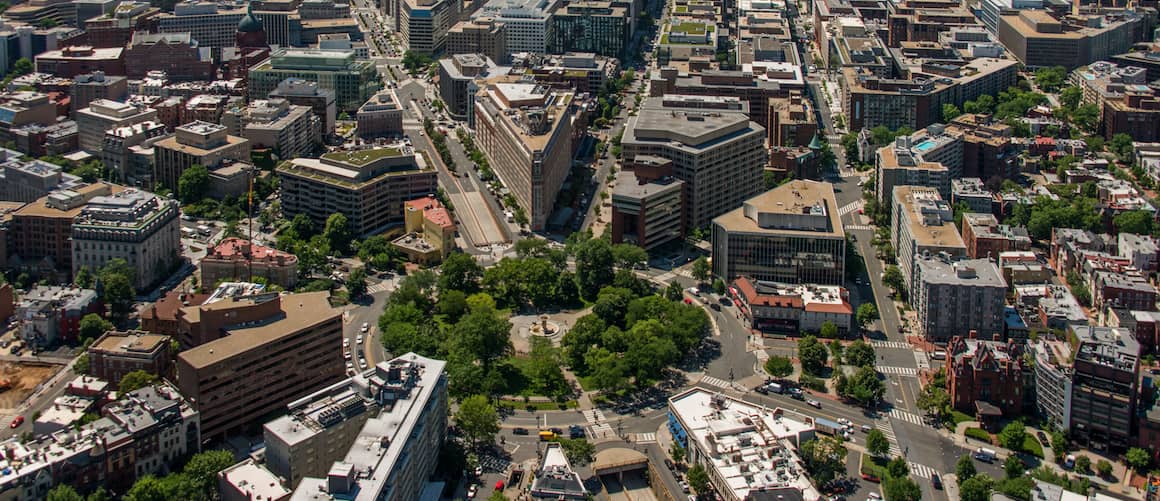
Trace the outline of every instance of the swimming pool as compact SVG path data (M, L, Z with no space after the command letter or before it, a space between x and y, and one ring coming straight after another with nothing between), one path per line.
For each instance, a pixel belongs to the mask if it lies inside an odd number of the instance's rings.
M915 150L919 152L925 152L935 147L935 142L930 140L926 140L914 146Z

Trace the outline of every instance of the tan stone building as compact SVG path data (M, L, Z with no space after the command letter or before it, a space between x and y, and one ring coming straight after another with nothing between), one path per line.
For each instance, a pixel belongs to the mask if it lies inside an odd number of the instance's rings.
M172 354L169 336L142 331L109 331L95 341L88 349L91 374L116 386L125 375L138 370L166 378L171 377Z
M425 264L438 263L455 248L456 227L451 214L434 196L407 201L405 205L405 234L392 243L405 253L410 261Z
M182 173L192 165L199 164L211 170L220 165L227 159L248 161L250 154L250 141L245 138L229 135L225 126L215 123L197 121L176 128L174 136L158 141L154 145L154 183L175 190Z

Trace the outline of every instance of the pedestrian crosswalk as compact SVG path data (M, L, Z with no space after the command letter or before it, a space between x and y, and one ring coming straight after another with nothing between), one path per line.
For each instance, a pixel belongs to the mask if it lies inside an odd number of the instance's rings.
M602 411L598 409L592 409L590 410L584 410L583 414L586 420L590 424L597 424L602 423L606 421L605 417Z
M876 368L880 373L890 375L913 376L917 376L917 369L909 367L876 366Z
M700 381L708 385L713 386L724 389L733 389L732 384L728 381L715 377L707 375L704 375Z
M611 425L604 423L596 424L588 427L588 437L595 439L600 439L614 436L614 431Z
M873 227L866 225L860 225L855 224L851 225L844 225L844 230L855 230L872 231Z
M930 479L932 475L938 473L935 469L925 465L913 462L909 462L909 464L911 475L926 479Z
M650 443L656 443L656 433L636 433L634 437L634 441L641 444Z
M876 349L886 348L893 349L913 349L913 346L907 342L891 341L870 341L871 346Z
M930 369L929 360L926 352L922 351L915 351L914 354L915 359L918 370Z
M839 215L842 216L856 211L864 206L864 201L860 199L843 206L839 210Z
M891 457L898 456L902 456L902 451L897 443L897 439L890 421L888 420L880 420L875 423L875 428L881 431L888 440L890 445L889 450L889 454Z
M386 291L391 289L391 283L387 281L382 281L367 287L367 293L370 294L377 294L375 293Z
M891 409L889 415L893 418L902 420L920 426L925 424L923 418L916 414L900 409Z

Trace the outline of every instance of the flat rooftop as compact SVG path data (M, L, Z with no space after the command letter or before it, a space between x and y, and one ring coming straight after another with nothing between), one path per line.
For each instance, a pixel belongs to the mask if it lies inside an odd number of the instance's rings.
M936 189L916 186L895 186L893 198L901 203L901 213L897 215L907 221L911 237L918 246L965 248L965 244L953 222L953 217L944 218L939 214L950 211L949 204L940 198Z
M714 223L733 233L806 236L820 238L846 238L837 208L837 204L832 184L806 180L795 180L745 201L742 207L715 218Z
M281 316L250 326L240 326L228 329L229 335L180 353L178 357L183 359L196 369L207 367L236 355L294 334L303 330L339 317L341 313L331 307L329 301L329 291L289 294L281 297ZM188 307L182 310L199 315L202 310L228 309L251 304L258 298L266 298L265 295L229 299L199 306Z

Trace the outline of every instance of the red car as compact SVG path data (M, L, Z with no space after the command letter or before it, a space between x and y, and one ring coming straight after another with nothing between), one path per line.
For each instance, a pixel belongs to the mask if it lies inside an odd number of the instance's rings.
M12 428L16 428L23 424L25 420L26 419L22 416L17 416L11 423L10 427Z

